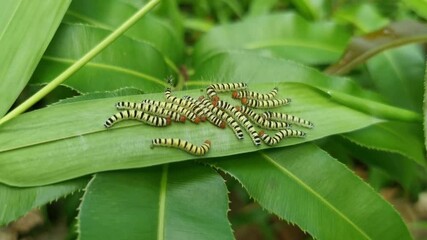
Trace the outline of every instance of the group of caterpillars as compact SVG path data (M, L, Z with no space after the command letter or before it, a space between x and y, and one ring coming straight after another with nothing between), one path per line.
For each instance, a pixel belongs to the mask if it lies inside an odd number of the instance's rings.
M147 99L140 102L118 102L115 107L121 111L108 118L104 125L108 129L117 122L128 119L134 119L153 126L161 127L170 125L171 121L180 122L185 122L187 119L196 124L207 120L216 126L223 129L228 125L233 131L239 140L243 139L244 135L241 126L247 132L256 146L261 145L261 141L270 146L277 144L283 139L287 137L305 137L305 133L299 130L291 129L291 124L295 124L303 127L310 128L314 126L311 122L295 116L284 113L267 111L261 114L255 112L253 109L260 109L273 108L289 104L292 100L288 98L281 99L277 99L278 88L274 88L271 92L265 94L247 90L247 83L216 83L208 86L206 92L209 99L202 96L197 99L187 96L180 98L172 95L171 88L167 88L164 93L166 101L158 101ZM175 138L157 138L152 140L152 147L157 146L175 147L183 150L191 154L201 156L206 154L209 150L211 146L211 140L206 140L200 147L184 140ZM241 100L242 106L233 106L227 102L219 99L218 92L232 92L232 98ZM275 135L270 136L262 130L258 132L254 128L253 123L261 128L271 130L278 130Z

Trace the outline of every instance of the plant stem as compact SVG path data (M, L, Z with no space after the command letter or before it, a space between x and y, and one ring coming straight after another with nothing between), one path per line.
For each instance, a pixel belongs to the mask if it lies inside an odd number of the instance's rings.
M0 125L6 122L24 112L41 99L76 72L82 67L96 56L113 42L132 26L141 18L157 5L161 0L153 0L149 2L120 26L86 54L44 87L32 96L10 112L3 117L0 121Z

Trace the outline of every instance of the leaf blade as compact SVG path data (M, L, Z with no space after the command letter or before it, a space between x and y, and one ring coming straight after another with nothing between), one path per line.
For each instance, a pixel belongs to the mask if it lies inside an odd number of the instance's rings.
M389 235L385 238L411 239L408 230L395 210L368 186L355 176L342 165L313 145L303 144L285 149L278 149L261 152L256 155L241 155L233 160L221 159L211 161L212 165L237 178L254 198L265 208L290 222L296 223L315 237L321 239L340 239L344 238L357 239L376 239ZM384 223L383 220L386 215L390 222ZM365 221L368 216L371 221Z
M127 228L126 235L136 239L140 238L147 239L233 239L232 232L227 219L228 201L226 188L224 182L220 176L208 168L192 163L159 166L140 170L132 170L97 174L86 191L78 218L80 239L109 238L119 238L123 236L120 229ZM108 193L105 189L109 189Z
M3 10L0 19L0 28L2 31L0 34L0 53L2 65L0 72L0 103L0 116L3 116L10 108L30 78L38 63L44 51L47 47L57 28L71 1L56 1L52 0L44 1L12 1L4 1Z

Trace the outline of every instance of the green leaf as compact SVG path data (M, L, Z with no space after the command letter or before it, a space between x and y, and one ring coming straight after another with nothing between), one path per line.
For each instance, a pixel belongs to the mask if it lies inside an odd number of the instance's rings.
M265 14L269 12L278 2L278 0L254 0L250 2L248 14L250 16L256 16Z
M300 13L303 16L309 20L313 20L323 18L326 14L326 0L291 0L292 3L295 7Z
M65 21L69 22L86 23L98 27L110 30L113 30L127 19L138 10L141 6L137 7L122 1L110 0L94 0L90 1L80 0L74 0L67 11ZM182 61L184 50L184 45L182 39L177 31L167 22L159 18L152 14L149 14L140 20L128 31L124 35L137 40L145 41L151 44L174 63L178 63Z
M425 19L427 19L427 2L424 0L403 0L402 2L410 9L416 13L419 16Z
M404 223L392 206L384 200L370 187L341 164L312 144L304 144L284 149L278 149L260 152L253 154L240 155L232 159L215 160L210 163L239 180L251 196L265 208L286 220L299 226L317 239L412 239Z
M59 198L84 188L88 180L87 178L79 178L72 180L50 185L37 187L19 188L0 184L0 226L4 225L14 220L28 212L32 209L43 205L49 202L55 201Z
M364 62L378 53L387 49L410 43L423 42L427 41L427 24L422 23L411 20L404 20L404 21L392 23L381 29L367 34L360 37L353 37L341 59L336 63L325 70L326 73L333 74L344 74L350 71L358 65Z
M422 116L414 112L390 106L377 101L369 100L371 93L363 90L356 83L345 78L333 78L321 73L314 69L289 61L260 56L245 52L232 53L224 53L218 54L201 64L193 77L196 81L187 82L187 87L202 86L206 86L211 82L246 82L250 83L271 82L297 82L311 85L321 90L333 100L339 103L366 113L383 118L394 120L409 121L414 121L419 122Z
M138 170L130 170L96 174L86 190L80 209L78 218L79 224L80 239L121 239L123 235L123 229L126 229L126 238L131 239L233 239L232 231L227 219L228 205L227 189L222 178L215 172L206 167L190 163L166 165Z
M274 14L266 16L255 17L246 19L241 22L215 27L202 38L195 46L193 58L196 65L200 65L203 61L220 52L226 52L232 50L245 49L266 56L272 56L282 58L287 58L307 64L321 64L330 63L337 60L341 54L350 36L346 29L331 22L320 22L310 23L297 15L290 13L284 14Z
M338 9L335 13L335 18L339 21L348 22L361 32L364 33L377 30L377 29L382 28L389 24L389 20L381 15L373 4L369 3L363 3L361 4L353 5L346 8Z
M368 60L366 65L376 88L388 101L390 103L396 106L402 107L416 111L421 113L422 105L423 86L424 62L424 54L420 47L415 45L409 45L386 51Z
M232 155L247 152L251 152L267 148L267 146L255 147L247 135L243 141L238 141L230 129L220 129L208 123L202 123L198 125L188 122L184 124L176 123L167 128L158 128L142 124L136 121L127 121L118 124L111 129L106 130L103 125L107 118L118 111L114 107L116 102L124 100L137 101L144 99L163 99L163 94L147 94L143 95L100 99L58 105L24 114L0 126L0 181L11 185L26 186L52 183L96 172L115 169L131 168L148 166L191 159L195 157L176 149L150 149L152 138L163 137L182 138L199 145L208 138L212 141L212 149L205 157L212 157ZM311 130L306 130L308 136L304 139L293 138L282 142L278 147L292 145L340 133L353 131L379 122L381 120L331 101L321 92L301 84L278 83L248 84L252 88L264 92L270 91L273 86L277 86L279 90L279 97L289 97L293 99L292 104L277 109L277 111L285 111L311 121L315 124L315 128ZM189 95L197 98L201 94L200 89L173 93L177 96ZM228 100L232 103L231 97L221 96L223 100Z
M102 91L114 90L125 87L132 87L140 89L146 92L156 92L160 91L168 84L163 80L170 72L160 52L147 43L131 39L125 36L122 36L66 81L64 84L76 89L81 92ZM62 24L44 55L32 78L32 83L47 83L74 63L96 45L110 33L109 31L95 27L76 24Z
M364 142L362 141L354 141L354 139L348 139L344 133L344 136L336 139L338 141L343 142L346 147L348 156L364 163L373 168L386 174L391 178L400 183L406 191L414 191L414 187L419 179L418 172L420 168L420 164L409 158L399 153L395 153L388 149L385 151L376 149L367 144L373 144L373 146L377 145L373 140ZM386 142L386 136L377 135L374 139L384 139ZM366 129L375 128L371 126ZM343 140L344 137L347 141Z
M62 1L52 0L36 0L32 1L18 0L7 0L2 2L0 18L0 60L1 64L0 73L0 116L4 115L12 105L29 80L41 57L47 47L57 28L71 1L69 0Z
M371 126L367 128L345 134L342 136L357 144L372 149L400 154L412 160L421 166L427 167L424 152L424 147L422 141L421 130L421 126L412 124L397 122L386 122ZM377 140L381 138L381 142Z

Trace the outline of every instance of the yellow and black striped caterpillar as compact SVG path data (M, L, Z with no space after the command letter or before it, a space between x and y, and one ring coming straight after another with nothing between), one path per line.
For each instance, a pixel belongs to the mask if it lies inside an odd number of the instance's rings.
M172 95L171 90L171 88L167 88L164 93L165 97L167 102L170 102L181 106L182 107L186 108L191 111L195 108L195 106L192 102L185 100L187 99L179 98L177 97Z
M139 120L140 121L149 125L158 126L160 126L158 127L170 125L171 122L170 117L160 117L148 114L141 111L135 110L126 110L115 114L109 118L107 120L104 125L107 128L109 128L117 122L124 120L131 119Z
M295 116L284 113L265 111L262 116L266 119L288 122L294 123L303 127L312 128L314 127L314 124L311 122Z
M282 129L289 128L291 125L289 123L278 121L272 121L256 113L249 108L245 106L241 106L236 108L245 115L261 128L268 129Z
M152 140L152 148L155 146L161 146L178 148L187 152L194 155L201 156L206 154L209 150L211 146L211 142L207 139L201 146L197 146L187 141L175 138L157 138Z
M179 113L157 106L144 103L140 103L124 101L123 101L116 103L116 108L120 110L129 109L139 110L145 112L164 117L170 117L173 121L180 122L185 122L186 118L185 116L179 114Z
M232 96L232 98L239 99L244 98L242 97L249 98L260 100L266 100L275 98L278 92L278 88L276 86L271 92L264 94L256 92L244 90L240 91L233 91Z
M229 104L228 102L222 101L217 101L215 104L218 108L223 109L236 118L249 134L254 144L257 146L261 145L261 140L258 134L253 126L249 120L240 112L234 107Z
M146 99L141 102L143 103L153 105L167 109L178 113L182 115L187 116L185 117L196 124L200 122L200 118L193 112L177 104L172 103L153 100L149 99Z
M194 103L196 106L197 107L193 110L197 113L198 111L201 118L204 117L210 122L216 126L220 128L225 128L226 126L226 122L214 115L204 103L198 100L196 100L189 96L184 96L183 98Z
M215 83L217 84L212 84L207 87L206 92L209 98L213 100L214 101L218 101L219 99L218 95L217 97L217 92L222 92L236 90L242 90L247 88L247 84L245 83Z
M303 132L298 130L290 129L285 129L278 131L274 136L270 136L263 131L261 131L260 130L259 135L264 142L268 145L275 145L279 143L283 138L288 137L305 137L306 134Z
M245 98L245 97L241 99L241 103L249 107L258 108L272 108L281 106L289 104L291 101L291 99L290 98L278 99L264 100L260 100Z
M198 99L211 111L211 112L221 119L225 120L226 122L231 128L239 140L242 140L244 136L242 131L239 125L232 116L218 108L212 105L212 103L208 100L203 98L203 96Z

